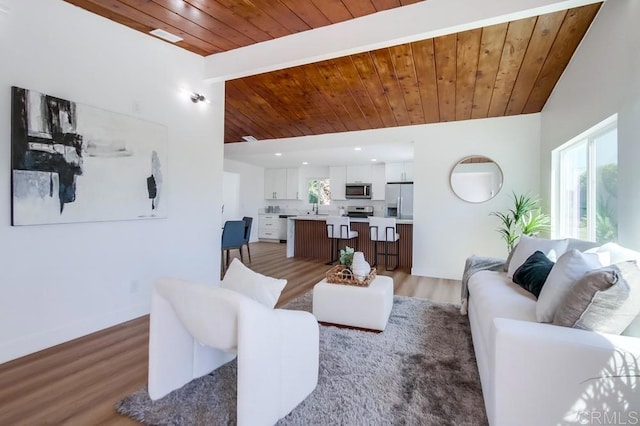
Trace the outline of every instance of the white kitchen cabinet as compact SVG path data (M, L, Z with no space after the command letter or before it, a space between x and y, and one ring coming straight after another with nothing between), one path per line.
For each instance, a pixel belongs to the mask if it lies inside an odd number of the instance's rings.
M293 200L300 199L301 195L300 189L299 168L280 168L278 169L265 169L264 176L264 198L270 200L279 199L284 200L289 199Z
M282 224L283 220L281 220L277 214L259 214L259 239L264 240L274 240L281 241L283 232ZM286 236L286 227L283 231Z
M287 191L287 169L265 169L264 176L264 195L265 199L286 199Z
M286 168L286 198L292 200L297 200L302 199L301 194L300 188L299 169L297 168Z
M385 169L385 165L377 165L371 166L372 178L371 182L372 184L372 200L385 201L385 190L386 180Z
M412 182L414 179L414 163L412 162L404 162L404 181Z
M329 169L330 186L331 190L331 200L346 200L345 190L345 186L347 182L347 168L344 166L331 166Z
M414 172L413 174L413 162L402 162L398 163L387 163L385 168L386 182L406 182L413 181Z
M372 183L372 170L370 165L357 165L355 166L347 166L347 183Z
M387 163L385 166L385 174L387 182L398 182L402 181L402 179L404 172L404 163Z

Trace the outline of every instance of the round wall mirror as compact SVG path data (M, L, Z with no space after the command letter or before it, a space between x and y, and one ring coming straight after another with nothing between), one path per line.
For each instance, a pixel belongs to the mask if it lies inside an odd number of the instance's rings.
M497 195L501 188L503 183L503 175L499 166L491 159L484 156L475 155L461 159L454 167L451 172L450 179L451 188L456 195L462 200L473 203L479 203L487 201L491 199Z

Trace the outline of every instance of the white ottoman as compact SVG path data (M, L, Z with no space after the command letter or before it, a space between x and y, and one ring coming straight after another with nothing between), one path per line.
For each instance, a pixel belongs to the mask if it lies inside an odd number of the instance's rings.
M313 287L313 313L318 321L381 331L385 329L393 304L393 279L386 276L377 276L368 287L364 287L327 283L325 278Z

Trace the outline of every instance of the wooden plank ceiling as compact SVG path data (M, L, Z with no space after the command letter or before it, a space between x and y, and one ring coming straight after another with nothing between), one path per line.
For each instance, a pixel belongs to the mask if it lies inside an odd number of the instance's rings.
M232 80L226 82L225 124L225 143L236 142L249 135L261 140L430 123L513 115L540 112L600 7L600 2L586 6L372 51Z
M600 7L600 2L582 7L334 59L238 79L226 81L225 118L225 143L236 142L249 135L259 139L269 139L510 115L539 112L542 108ZM201 55L210 55L414 3L422 0L64 0L85 9L145 33L158 28L184 38L176 45Z
M156 28L184 38L175 45L204 56L225 51L356 18L377 12L419 2L423 0L65 0L65 1L139 31L147 33Z

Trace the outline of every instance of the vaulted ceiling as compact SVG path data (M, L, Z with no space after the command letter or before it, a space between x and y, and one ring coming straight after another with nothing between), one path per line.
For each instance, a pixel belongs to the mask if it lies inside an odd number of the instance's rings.
M246 135L261 140L420 124L540 112L602 4L600 2L580 7L332 59L227 81L225 88L225 143L238 142ZM420 0L64 0L144 33L159 28L184 38L176 45L202 55L214 54L410 4Z
M65 1L134 29L147 33L155 29L160 29L183 38L177 45L195 53L205 56L337 23L382 11L418 2L423 0L65 0Z

